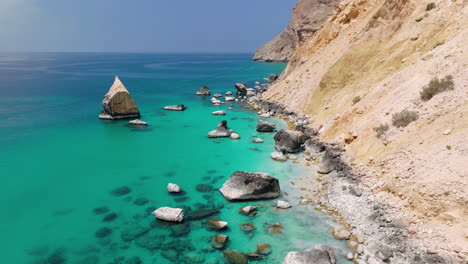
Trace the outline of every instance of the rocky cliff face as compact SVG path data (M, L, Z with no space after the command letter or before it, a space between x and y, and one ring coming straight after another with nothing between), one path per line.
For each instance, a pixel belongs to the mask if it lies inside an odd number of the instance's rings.
M385 202L410 215L405 221L408 237L425 239L432 242L431 250L452 252L458 259L468 259L468 158L468 36L468 2L461 0L438 1L399 0L343 0L336 8L336 13L311 37L297 48L281 78L263 94L262 98L283 104L307 117L319 133L322 140L344 148L347 158L363 185ZM423 100L421 96L422 89L434 78L441 78L448 75L453 76L454 89L435 95L431 100ZM406 126L394 125L395 115L405 110L415 112L416 118ZM384 132L377 138L379 129Z
M333 13L333 6L340 2L339 0L299 0L293 11L291 22L281 33L272 40L259 48L254 56L254 60L261 61L266 61L270 62L274 61L279 62L285 62L289 60L298 46L312 36Z

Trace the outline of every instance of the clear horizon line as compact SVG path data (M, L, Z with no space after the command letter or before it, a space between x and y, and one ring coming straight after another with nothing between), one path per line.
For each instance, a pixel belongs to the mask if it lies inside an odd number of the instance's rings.
M91 54L95 53L120 54L253 54L256 52L228 52L230 51L222 52L215 51L211 52L207 51L202 52L198 51L191 52L181 51L173 51L169 52L161 51L0 51L0 55L2 53L76 53L74 54L83 53L87 53Z

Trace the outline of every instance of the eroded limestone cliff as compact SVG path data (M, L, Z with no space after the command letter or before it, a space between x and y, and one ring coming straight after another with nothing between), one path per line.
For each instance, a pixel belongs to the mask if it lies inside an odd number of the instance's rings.
M316 32L297 48L281 78L263 94L263 98L280 103L307 117L319 133L322 140L345 148L348 161L359 176L364 186L400 211L411 216L405 221L409 236L431 240L438 250L451 252L460 259L468 259L468 41L468 2L461 0L434 1L418 0L345 0L335 7L335 14ZM421 98L420 92L434 77L441 78L448 75L453 76L454 89L443 92L426 101ZM394 115L404 110L415 112L417 118L406 126L398 127L393 124ZM377 137L378 126L384 131Z
M270 62L274 61L279 62L285 62L289 60L298 46L312 36L333 13L334 6L341 1L338 0L299 0L293 10L291 22L281 33L272 40L259 48L254 55L254 60L261 61L266 61Z

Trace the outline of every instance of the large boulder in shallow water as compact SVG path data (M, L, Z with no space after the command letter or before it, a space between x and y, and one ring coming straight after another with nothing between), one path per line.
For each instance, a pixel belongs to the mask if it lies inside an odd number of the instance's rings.
M265 121L261 119L257 121L259 122L258 123L256 129L257 132L273 132L276 127L276 125L272 123Z
M175 105L167 106L163 108L164 110L177 111L182 111L186 110L187 106L186 106L182 104L178 105Z
M158 219L166 221L175 222L182 222L184 218L183 209L178 208L162 207L161 207L152 212L153 215Z
M295 153L301 151L302 146L308 138L304 133L300 131L286 130L282 129L276 133L274 137L275 143L275 147L279 152L285 151L289 153Z
M247 93L247 88L248 88L246 84L244 83L236 83L235 86L238 95L246 95Z
M224 197L228 200L248 200L269 199L278 197L280 193L280 188L278 179L275 178L268 174L264 173L254 173L242 171L235 171L231 176L223 185L220 191Z
M321 245L314 247L316 248L297 252L293 251L294 252L288 252L282 264L335 264L336 261L333 250L329 247Z
M227 123L228 122L224 120L218 123L218 128L215 130L209 132L208 135L209 138L215 138L226 137L230 137L230 136L233 132L232 130L228 130Z
M117 119L125 119L138 118L140 117L140 113L135 102L128 91L118 77L116 76L113 84L105 96L102 102L103 108L99 116L100 119L114 120Z
M196 95L209 95L211 94L210 89L206 86L201 86L199 90L196 93Z

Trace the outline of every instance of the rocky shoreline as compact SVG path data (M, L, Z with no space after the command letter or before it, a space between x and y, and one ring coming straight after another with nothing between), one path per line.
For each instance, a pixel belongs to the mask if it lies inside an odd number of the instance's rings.
M388 198L382 193L374 194L370 188L361 182L357 169L346 162L346 154L343 149L335 145L321 142L317 134L308 123L308 118L301 116L278 103L265 100L259 94L248 99L245 106L255 110L261 115L275 116L286 121L292 129L299 130L305 133L309 138L304 145L304 154L320 161L317 170L312 172L306 179L298 179L297 186L307 186L307 188L300 188L304 199L300 203L309 203L335 217L351 233L343 237L337 237L334 232L335 239L348 240L349 252L347 258L359 264L396 263L468 263L459 260L447 252L434 249L428 241L422 241L413 237L408 220L404 217L399 209L389 205Z

